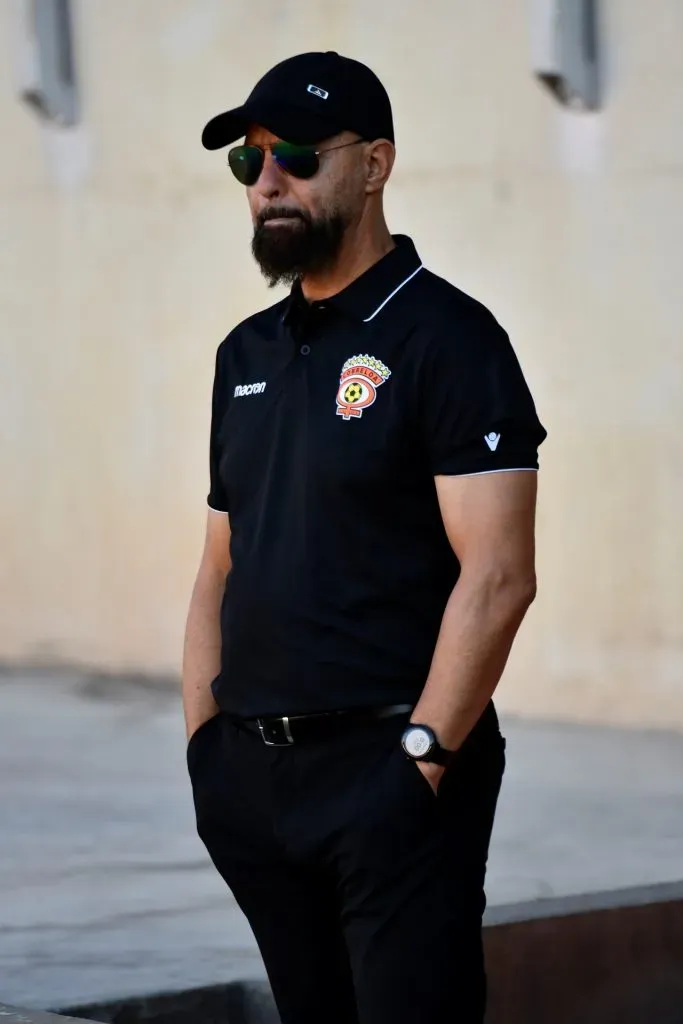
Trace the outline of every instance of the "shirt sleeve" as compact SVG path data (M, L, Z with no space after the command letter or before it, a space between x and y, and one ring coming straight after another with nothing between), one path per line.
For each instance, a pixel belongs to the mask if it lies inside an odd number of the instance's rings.
M537 416L533 400L508 336L485 307L475 304L449 333L433 338L424 364L420 392L421 421L433 475L468 475L505 471L538 469L538 448L547 435Z
M215 511L227 513L228 509L227 495L220 473L221 449L220 439L222 422L226 411L226 386L222 369L223 359L223 344L217 351L212 397L212 408L209 451L210 489L207 499L208 506Z

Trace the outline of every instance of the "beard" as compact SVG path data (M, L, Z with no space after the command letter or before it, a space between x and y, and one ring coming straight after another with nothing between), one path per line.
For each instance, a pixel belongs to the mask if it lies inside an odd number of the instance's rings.
M252 242L252 253L269 286L273 287L281 283L291 285L304 275L325 272L333 266L338 256L349 219L336 210L314 219L307 211L281 207L271 207L261 212L256 221ZM288 222L269 227L267 221L282 217Z

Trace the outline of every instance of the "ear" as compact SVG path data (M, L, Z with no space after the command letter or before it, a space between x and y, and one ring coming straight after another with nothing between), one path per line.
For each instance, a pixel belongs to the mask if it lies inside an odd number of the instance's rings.
M389 140L379 139L369 144L366 153L366 194L371 194L381 191L388 179L392 171L395 158L395 147Z

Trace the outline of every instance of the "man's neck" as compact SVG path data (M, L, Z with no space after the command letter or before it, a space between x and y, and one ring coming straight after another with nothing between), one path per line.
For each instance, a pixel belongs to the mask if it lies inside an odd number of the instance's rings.
M302 292L307 301L312 302L328 298L342 291L394 248L395 243L386 225L383 221L373 232L364 225L360 225L358 230L347 232L335 264L329 271L319 275L306 275L301 281Z

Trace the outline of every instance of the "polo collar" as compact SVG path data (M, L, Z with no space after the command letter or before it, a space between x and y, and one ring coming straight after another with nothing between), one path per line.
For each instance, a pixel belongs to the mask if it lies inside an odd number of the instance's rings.
M342 291L313 305L319 307L326 305L334 307L353 318L366 323L374 320L391 301L422 269L422 263L411 239L402 235L393 235L395 247ZM298 282L293 286L283 317L285 322L296 316L296 310L307 304Z

